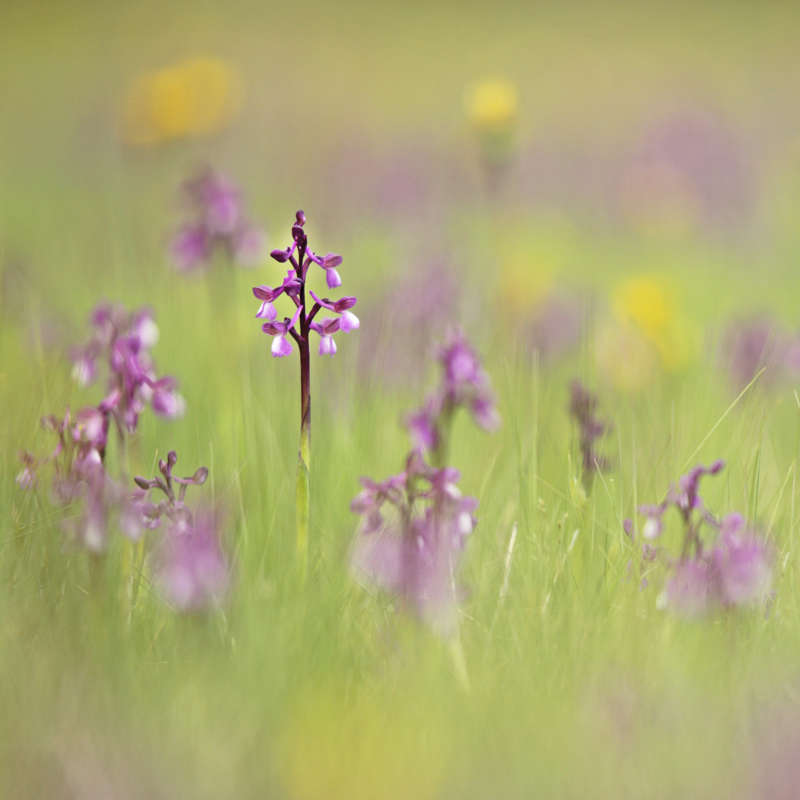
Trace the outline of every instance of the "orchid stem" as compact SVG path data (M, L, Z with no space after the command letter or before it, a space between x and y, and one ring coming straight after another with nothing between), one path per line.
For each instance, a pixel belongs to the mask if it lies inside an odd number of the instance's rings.
M307 571L310 507L310 370L309 325L303 310L300 319L301 336L299 341L301 390L301 414L300 437L298 456L296 495L296 551L301 578L304 582ZM301 271L301 302L305 305L305 286ZM303 252L301 250L299 263L302 265Z

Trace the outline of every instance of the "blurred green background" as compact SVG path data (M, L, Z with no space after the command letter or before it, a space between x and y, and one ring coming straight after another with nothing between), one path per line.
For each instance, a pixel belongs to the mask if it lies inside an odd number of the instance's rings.
M800 173L798 16L792 4L358 3L229 3L6 3L0 12L0 408L0 508L0 795L11 797L511 798L516 797L790 797L797 782L799 629L795 549L798 442L797 374L774 366L739 401L722 350L729 321L758 312L789 337L797 334ZM131 614L125 588L131 545L116 537L102 588L90 586L85 554L65 546L56 509L14 486L20 448L47 451L39 416L88 403L95 395L72 385L66 352L85 337L88 311L101 299L154 307L162 336L154 352L160 368L178 377L189 408L180 422L144 418L132 452L134 473L150 475L155 456L175 447L187 471L205 463L212 472L206 492L227 506L236 585L224 610L182 619L148 589ZM479 348L499 398L503 429L490 437L459 418L451 460L481 505L466 559L462 635L472 690L457 684L446 645L391 603L352 584L346 558L356 520L347 508L363 473L379 479L400 469L409 443L400 421L433 384L435 344L450 324L461 324ZM360 331L341 337L335 360L313 359L312 568L308 585L299 587L292 568L298 365L270 359L249 287L279 281L280 267L267 261L250 273L219 262L205 275L185 277L170 268L167 243L182 219L179 182L205 162L228 173L243 189L251 218L266 230L269 248L286 246L295 209L304 207L315 247L343 253L343 292L359 296ZM776 547L775 598L768 609L697 622L681 621L655 609L661 579L639 588L636 548L621 533L638 502L656 502L691 461L722 457L729 467L707 490L713 508L742 510ZM212 129L136 145L127 128L135 82L196 57L223 63L233 99ZM592 385L615 429L602 446L615 463L585 504L575 495L577 452L566 410L568 380L575 375ZM484 80L504 80L517 94L507 122L489 133L469 111L470 88ZM566 297L577 320L565 346L550 351L536 332L553 300ZM512 526L519 528L506 595L500 599ZM173 125L180 92L155 117Z

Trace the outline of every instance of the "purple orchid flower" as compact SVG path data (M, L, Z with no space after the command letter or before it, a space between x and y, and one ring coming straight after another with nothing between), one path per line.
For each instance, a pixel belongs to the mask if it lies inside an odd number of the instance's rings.
M150 349L158 341L158 330L151 310L146 307L130 313L118 305L101 304L94 309L91 315L92 334L88 341L73 354L73 377L84 386L98 378L98 362L108 363L108 397L105 401L121 436L136 431L139 417L149 403L155 413L170 419L181 417L185 410L185 401L177 390L177 381L171 376L157 377ZM109 405L109 400L112 396L115 402Z
M676 508L684 527L683 543L678 560L670 558L663 549L644 543L650 561L662 556L669 573L662 599L665 605L680 615L690 617L702 616L716 610L753 605L767 598L771 588L773 555L770 547L747 525L741 514L731 513L719 520L707 510L698 492L702 476L719 474L724 465L722 461L717 461L708 467L698 465L671 486L664 501L657 505L640 506L639 511L646 519L641 533L649 542L661 537L664 527L663 517L669 508ZM714 546L707 547L702 534L704 528L714 531ZM633 526L631 520L625 520L625 530L633 538Z
M351 502L351 510L360 515L363 520L352 551L352 566L357 579L400 598L421 619L442 635L452 636L457 628L458 603L464 593L453 579L466 543L476 524L474 513L478 503L475 499L463 496L457 486L459 472L451 468L436 469L427 464L419 451L411 451L404 471L379 483L362 478L363 491Z
M185 182L182 187L183 198L192 217L173 237L170 247L171 257L176 268L183 273L209 266L216 252L223 252L227 259L242 266L254 265L262 258L264 247L264 234L247 219L239 190L225 175L205 167Z
M126 494L121 485L110 476L104 467L104 455L107 444L111 416L117 403L117 394L113 393L96 407L87 407L80 410L73 416L68 409L61 419L51 415L42 419L42 428L56 435L56 445L49 455L39 460L26 451L20 455L24 468L17 478L17 484L22 488L30 490L38 486L40 470L47 467L53 470L49 493L52 503L63 508L70 507L72 513L61 524L71 540L95 555L100 555L105 551L110 532L124 508Z
M203 611L216 605L224 598L230 583L230 572L227 559L221 545L222 518L219 510L203 507L197 510L190 509L184 500L189 486L203 486L208 476L208 468L200 467L190 476L180 477L172 473L178 458L175 451L170 451L165 459L160 459L158 463L159 475L152 479L137 477L135 481L139 491L129 500L126 524L131 535L141 535L142 530L158 528L166 521L154 555L154 568L157 584L165 600L179 611L186 612ZM165 499L156 504L148 498L153 490L162 493Z
M358 329L360 322L351 309L356 303L356 297L346 297L336 300L318 297L308 286L308 270L314 263L324 270L328 287L333 288L342 284L338 269L342 262L341 256L331 253L319 257L311 248L305 228L306 216L302 210L297 210L291 230L292 242L287 248L272 250L271 257L279 263L289 263L290 267L282 283L274 287L262 285L253 288L253 294L261 302L255 317L266 320L262 326L263 332L273 337L271 352L274 358L288 356L293 350L290 339L297 343L300 359L300 379L301 413L299 459L297 477L297 551L301 563L305 565L307 558L309 503L310 417L310 344L312 332L319 337L318 354L333 356L337 350L334 334ZM279 320L274 303L284 293L294 305L294 315ZM322 309L336 316L316 319ZM310 304L307 295L315 302Z
M179 517L172 521L162 538L155 554L154 567L157 585L166 601L177 610L183 612L201 612L218 605L227 593L230 581L230 573L228 563L220 543L220 520L214 512L202 509L189 516Z
M453 416L460 407L470 411L473 419L481 428L491 431L497 428L500 422L489 380L475 352L460 331L454 331L439 352L439 361L441 368L441 382L437 391L426 399L422 407L407 417L406 425L417 447L432 454L433 461L441 465L446 459L446 448Z

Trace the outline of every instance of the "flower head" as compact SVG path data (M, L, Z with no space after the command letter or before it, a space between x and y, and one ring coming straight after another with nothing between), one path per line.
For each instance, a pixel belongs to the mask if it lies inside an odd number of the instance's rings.
M669 507L677 510L684 527L683 545L678 559L665 558L669 574L662 597L663 603L681 616L697 617L722 609L748 606L762 601L770 594L772 575L772 550L747 524L741 514L731 513L719 520L708 511L699 494L699 482L704 475L716 475L723 467L723 461L717 461L708 467L699 465L683 476L672 486L662 504L641 506L639 510L646 519L642 532L645 539L652 540L661 536L664 526L663 518ZM644 547L655 557L663 551L645 543ZM626 519L626 532L633 536L633 524ZM704 536L703 530L712 532L713 538Z
M184 502L189 486L202 486L207 479L208 470L201 466L191 476L180 477L172 473L179 457L171 450L158 464L159 475L152 479L141 477L134 479L139 491L129 499L125 521L127 535L138 536L145 529L163 528L154 556L154 568L157 585L167 601L179 611L198 611L207 609L221 601L228 588L230 576L228 564L221 543L222 518L218 509L203 507L193 510ZM155 504L149 497L153 491L162 493L163 500Z
M209 168L203 168L183 183L182 194L191 216L189 220L177 231L172 240L170 249L173 262L179 271L187 272L208 266L216 252L222 252L231 261L246 267L258 262L262 258L264 234L248 220L239 190L228 177Z
M157 585L168 603L183 612L203 611L219 603L224 597L228 589L230 577L228 563L220 543L220 521L217 514L207 509L202 509L190 515L176 516L166 529L155 554L154 567Z
M456 628L458 605L461 594L454 577L467 538L475 527L476 500L462 495L456 484L460 473L452 468L436 469L428 465L418 451L411 451L404 472L378 483L362 478L363 491L352 501L351 509L362 517L361 528L353 548L352 563L356 575L360 580L399 597L423 620L443 635L451 635Z
M499 79L481 81L469 89L465 98L465 103L467 115L471 123L479 130L498 131L505 130L512 126L516 119L518 107L518 93L516 87L508 81Z
M427 398L422 408L410 414L405 423L417 446L424 451L435 451L446 437L443 427L448 425L455 411L461 408L467 409L478 426L486 430L495 430L500 422L489 380L474 350L460 331L454 331L439 352L439 361L441 369L441 382L436 392Z
M94 309L90 318L92 333L88 341L73 353L73 377L83 384L95 380L99 372L99 363L106 363L108 367L108 395L95 412L85 411L86 418L77 421L85 428L91 428L91 424L97 425L98 412L114 419L120 431L134 432L137 426L139 416L149 403L157 415L169 418L181 417L185 409L185 402L177 390L177 381L171 376L157 377L150 349L158 340L158 330L151 310L146 307L130 313L118 305L101 304Z
M272 250L270 256L278 262L291 264L282 283L274 287L263 285L252 288L253 294L261 302L255 317L268 320L261 326L264 332L274 337L271 349L273 357L284 357L292 352L291 338L299 344L308 342L312 330L320 339L318 351L320 355L333 355L338 351L333 336L337 332L349 332L360 328L360 320L351 310L357 302L355 297L347 296L334 300L320 296L307 286L309 268L314 264L324 270L328 287L332 288L341 285L341 279L336 268L342 263L342 257L332 252L320 257L310 247L305 229L306 219L304 212L300 210L296 215L291 231L293 243L288 248ZM274 303L284 293L295 306L294 315L279 321ZM337 316L321 319L315 319L323 309ZM309 303L306 294L314 301L313 306Z
M127 143L134 146L151 146L182 138L211 135L225 127L238 110L242 99L242 87L240 75L231 65L217 58L191 58L144 74L134 81L128 90L122 116L123 135Z

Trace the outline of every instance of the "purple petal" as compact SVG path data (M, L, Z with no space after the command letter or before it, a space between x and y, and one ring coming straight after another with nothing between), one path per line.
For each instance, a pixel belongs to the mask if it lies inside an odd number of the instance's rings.
M340 321L340 328L342 332L348 332L356 329L360 327L360 321L356 315L349 311L345 310L342 313Z
M271 350L273 357L283 357L291 354L292 350L292 347L285 334L282 334L275 337L271 346Z
M270 321L274 321L277 316L277 312L273 304L268 301L263 301L256 315L256 318L264 318Z
M329 288L335 288L341 285L342 281L338 272L335 268L326 269L326 281Z

